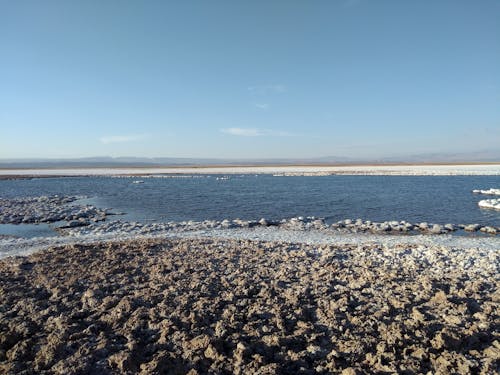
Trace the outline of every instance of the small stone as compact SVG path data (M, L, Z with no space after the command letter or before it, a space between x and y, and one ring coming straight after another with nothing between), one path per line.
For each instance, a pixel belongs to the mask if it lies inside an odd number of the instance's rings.
M442 290L438 292L429 300L433 303L438 304L440 304L448 302L447 296Z
M456 228L453 224L449 223L448 223L444 225L444 229L446 229L448 231L455 231L456 229Z
M358 373L354 368L350 367L343 369L341 373L343 375L357 375Z
M264 218L262 218L258 221L259 225L263 226L267 226L269 225L268 221Z
M442 226L438 224L434 224L431 229L430 231L434 234L438 234L442 233L443 229L443 227Z
M422 230L426 230L429 229L429 226L427 222L423 222L419 224L418 223L418 228Z
M465 225L464 230L467 231L473 232L479 230L481 227L481 225L477 224L467 224L469 225Z
M205 351L204 354L206 358L211 359L215 361L219 360L220 356L215 348L210 344Z

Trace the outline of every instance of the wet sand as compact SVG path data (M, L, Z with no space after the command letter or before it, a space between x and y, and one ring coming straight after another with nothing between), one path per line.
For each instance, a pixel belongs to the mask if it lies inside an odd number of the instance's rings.
M499 259L497 250L462 249L419 245L334 245L209 238L179 239L174 238L125 241L53 247L26 257L10 257L0 261L0 372L13 374L42 373L72 374L77 373L265 374L362 373L496 373L500 364L500 327Z

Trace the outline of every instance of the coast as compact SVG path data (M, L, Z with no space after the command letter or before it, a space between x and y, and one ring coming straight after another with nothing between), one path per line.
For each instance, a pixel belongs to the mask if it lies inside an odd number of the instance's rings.
M88 204L86 196L39 196L7 199L0 197L0 230L2 225L18 226L27 230L33 230L40 224L48 226L43 237L17 237L13 234L0 235L0 258L19 255L25 255L54 246L115 241L117 239L136 239L149 240L171 238L194 238L201 237L296 242L311 244L361 243L374 242L384 245L397 243L410 245L421 244L500 249L500 227L470 223L444 223L396 221L377 222L359 219L347 219L329 223L324 218L312 217L296 217L274 220L263 218L259 220L226 219L222 220L146 222L139 222L113 219L107 220L110 216L122 214L109 208L102 209Z

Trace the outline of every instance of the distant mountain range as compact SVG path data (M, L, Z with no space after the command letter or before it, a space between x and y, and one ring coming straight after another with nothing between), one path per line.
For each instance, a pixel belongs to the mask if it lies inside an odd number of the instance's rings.
M132 157L94 157L63 159L28 158L24 159L0 159L0 168L72 168L95 167L149 167L225 165L305 165L358 164L433 163L483 163L500 162L500 151L489 151L462 153L433 153L405 156L374 158L355 158L332 156L313 158L264 158L246 159L188 158L162 157L154 158Z

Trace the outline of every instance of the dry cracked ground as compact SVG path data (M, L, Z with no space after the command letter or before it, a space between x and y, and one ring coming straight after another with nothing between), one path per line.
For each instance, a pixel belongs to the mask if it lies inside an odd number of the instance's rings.
M383 248L375 246L326 246L235 240L195 239L172 239L57 247L26 257L0 260L0 374L110 374L119 373L210 374L417 373L497 373L500 359L498 257L496 252L481 253L473 250L402 246Z

